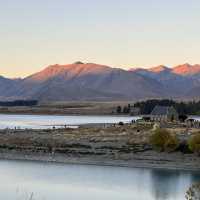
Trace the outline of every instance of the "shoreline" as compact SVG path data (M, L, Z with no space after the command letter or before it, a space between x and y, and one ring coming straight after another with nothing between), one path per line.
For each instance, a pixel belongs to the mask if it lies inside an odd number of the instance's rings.
M153 146L149 143L149 139L152 133L152 124L130 124L122 126L94 127L85 127L74 129L59 129L37 130L4 130L0 131L0 159L15 160L52 162L59 163L83 165L113 166L120 167L139 168L184 170L193 171L200 171L200 156L183 149L177 149L173 152L158 152L154 150ZM177 137L181 138L180 143L187 136L185 133L185 128L180 126L178 127L171 125L170 128L171 131L176 131ZM190 132L194 134L200 130L192 129Z
M52 163L63 164L84 165L105 166L118 167L137 168L152 169L169 170L188 171L192 171L196 172L200 170L200 157L188 155L184 155L180 156L175 153L173 155L162 153L150 152L148 156L150 156L149 158L145 158L143 153L139 153L130 159L115 159L110 157L92 156L76 156L68 155L57 153L53 155L49 153L39 153L12 151L13 152L7 151L0 151L0 160L9 160L22 161L41 162ZM179 159L176 158L179 157Z

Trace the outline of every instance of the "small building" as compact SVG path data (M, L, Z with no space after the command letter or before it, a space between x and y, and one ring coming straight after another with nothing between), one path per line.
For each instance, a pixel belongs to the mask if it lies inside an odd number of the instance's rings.
M177 121L178 119L178 114L174 107L172 106L155 106L152 112L151 113L151 120L154 121Z
M186 121L187 126L189 127L200 128L200 118L195 116L190 116L192 117L189 117Z

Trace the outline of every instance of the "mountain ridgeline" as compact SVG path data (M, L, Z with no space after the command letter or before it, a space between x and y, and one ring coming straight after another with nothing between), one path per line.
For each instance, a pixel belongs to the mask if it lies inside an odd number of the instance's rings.
M22 79L10 79L0 76L0 100L35 99L42 101L102 101L125 100L137 100L153 98L169 98L188 99L199 98L200 94L200 65L195 65L185 64L177 66L173 68L169 68L165 66L160 66L147 69L141 68L134 68L129 70L125 70L118 68L113 68L108 66L91 63L86 63L76 62L76 63L64 65L52 65L37 73Z

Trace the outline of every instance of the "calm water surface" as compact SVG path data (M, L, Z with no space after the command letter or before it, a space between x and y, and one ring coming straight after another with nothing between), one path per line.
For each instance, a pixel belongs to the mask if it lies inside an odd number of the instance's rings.
M4 160L0 160L0 199L5 200L18 200L29 199L30 195L33 194L33 199L36 200L184 200L185 192L188 187L193 183L200 180L200 174L192 172L174 171L161 170L143 169L112 167L77 165L67 165L37 162L8 161Z
M16 128L14 127L25 129L25 128L40 129L51 128L54 126L58 126L58 127L66 125L72 125L72 126L85 124L92 123L103 123L101 124L108 123L118 123L121 121L125 123L130 122L131 120L139 118L140 117L120 116L81 116L69 115L65 116L53 115L14 115L0 114L0 129L11 128Z

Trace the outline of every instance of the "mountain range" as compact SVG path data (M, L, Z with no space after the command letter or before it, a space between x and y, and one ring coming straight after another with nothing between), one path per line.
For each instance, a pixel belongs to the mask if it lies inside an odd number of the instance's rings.
M124 100L138 100L152 98L168 98L189 99L198 98L200 95L200 65L196 64L197 65L184 64L170 68L162 65L146 69L142 68L134 68L127 70L111 67L104 65L89 63L76 62L72 64L62 65L57 64L48 66L44 70L22 79L10 79L0 76L0 100L32 99L36 99L42 101L101 101Z

